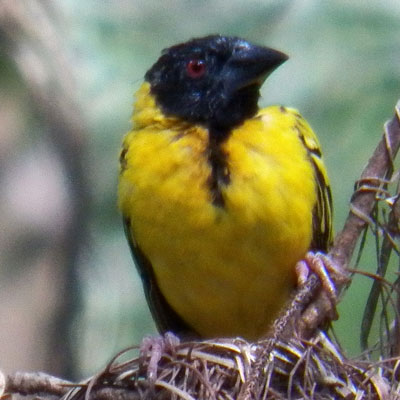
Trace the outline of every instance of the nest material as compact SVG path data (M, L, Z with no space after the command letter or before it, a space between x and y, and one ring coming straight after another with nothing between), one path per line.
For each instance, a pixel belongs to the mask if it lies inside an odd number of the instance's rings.
M70 391L66 396L66 400L78 400L89 398L132 400L151 399L182 399L187 400L204 399L227 400L241 398L245 386L260 351L266 345L271 345L270 341L251 344L241 339L227 340L181 343L163 353L158 362L157 375L149 378L149 366L154 355L153 349L149 348L138 357L127 361L120 361L121 354L126 356L128 350L120 354L100 373L81 386ZM254 398L261 399L358 399L400 399L400 385L397 381L400 370L400 359L379 363L371 363L351 361L344 358L329 338L320 331L313 340L306 342L293 339L286 343L277 341L273 344L268 360L257 377L258 392Z

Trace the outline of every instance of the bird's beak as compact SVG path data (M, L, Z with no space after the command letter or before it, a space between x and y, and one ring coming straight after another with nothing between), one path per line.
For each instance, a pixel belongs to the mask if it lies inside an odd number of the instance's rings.
M254 85L261 86L264 81L271 72L288 59L287 55L279 51L270 48L253 45L243 40L238 40L235 50L225 66L222 75L224 82L224 86L228 93L232 93L243 88Z

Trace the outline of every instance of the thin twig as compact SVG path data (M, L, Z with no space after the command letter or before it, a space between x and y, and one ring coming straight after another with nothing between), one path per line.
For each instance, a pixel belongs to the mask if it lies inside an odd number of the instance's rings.
M376 274L381 277L385 276L389 263L392 251L394 247L394 236L398 235L398 214L397 216L398 201L396 200L393 205L390 212L387 224L384 230L384 235L382 243L379 250L377 271ZM365 308L361 326L361 335L360 335L361 351L368 351L368 340L377 306L378 304L379 297L382 296L383 285L381 280L375 279L372 284Z

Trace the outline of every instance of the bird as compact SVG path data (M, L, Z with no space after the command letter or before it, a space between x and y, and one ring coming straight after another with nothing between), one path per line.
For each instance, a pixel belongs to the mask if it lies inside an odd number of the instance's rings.
M126 234L136 266L141 277L148 304L159 331L176 333L179 337L241 337L251 341L263 337L296 288L299 277L296 264L315 252L327 253L332 243L332 199L329 181L319 142L311 127L296 109L280 105L259 108L260 89L267 77L289 58L283 52L253 43L238 37L216 34L190 40L167 48L145 75L144 81L137 92L132 119L132 128L124 137L120 157L118 200Z

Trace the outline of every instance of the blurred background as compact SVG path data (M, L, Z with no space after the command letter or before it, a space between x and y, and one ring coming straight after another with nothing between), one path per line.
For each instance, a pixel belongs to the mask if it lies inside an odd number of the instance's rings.
M97 371L118 351L141 340L142 336L155 331L124 235L116 203L119 146L123 135L128 129L134 93L141 83L145 72L159 56L161 49L193 37L214 33L242 36L252 41L279 49L290 55L290 59L271 76L263 87L261 105L282 104L298 108L319 135L332 183L335 211L335 228L340 230L348 211L348 203L354 184L380 137L384 121L391 117L400 94L400 2L396 0L377 1L365 0L323 2L316 0L165 0L161 2L153 0L0 0L0 367L4 372L38 370L73 378L82 378ZM358 355L361 315L371 281L357 276L339 309L340 319L335 325L337 335L349 356ZM374 249L359 265L364 270L373 269Z

